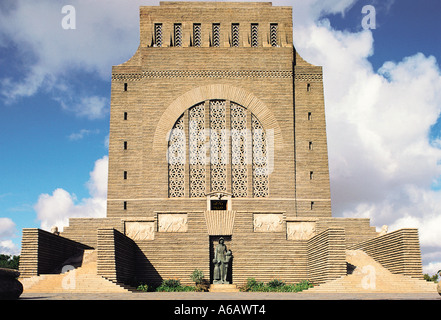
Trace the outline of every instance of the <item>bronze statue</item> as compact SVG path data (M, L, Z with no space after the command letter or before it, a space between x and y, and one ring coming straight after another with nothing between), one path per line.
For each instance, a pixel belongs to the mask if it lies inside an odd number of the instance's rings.
M228 266L232 256L231 250L227 250L226 246L224 243L224 238L221 237L219 240L219 244L216 246L214 256L213 262L214 266L213 279L215 284L221 284L228 283L227 279Z

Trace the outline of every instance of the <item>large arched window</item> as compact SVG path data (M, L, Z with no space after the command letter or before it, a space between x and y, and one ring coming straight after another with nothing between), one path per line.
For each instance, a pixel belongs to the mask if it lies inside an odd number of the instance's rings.
M212 192L224 192L231 193L232 197L267 197L269 193L268 182L268 158L266 133L259 120L248 110L235 102L226 100L207 100L193 106L183 113L175 123L170 133L168 144L169 188L169 197L203 197Z

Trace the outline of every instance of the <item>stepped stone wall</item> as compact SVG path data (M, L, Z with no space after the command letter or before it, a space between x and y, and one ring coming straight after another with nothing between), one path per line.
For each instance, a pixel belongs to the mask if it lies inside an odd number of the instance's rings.
M113 229L99 229L97 236L97 274L102 276L114 282L129 283L134 279L135 273L135 255L136 245L132 240L117 230Z
M307 257L309 275L308 279L317 285L340 277L346 275L346 256L345 233L343 228L330 228L321 232L309 240L307 244L308 252L307 251L308 259Z
M69 226L64 227L63 232L60 233L60 235L75 241L82 243L91 247L96 248L97 242L97 230L107 228L113 228L122 232L124 231L123 221L119 218L70 218L69 221Z
M90 247L81 243L66 238L40 229L32 228L23 228L22 248L19 267L21 277L24 278L37 275L54 273L56 269L60 267L67 259L80 253L86 249L90 249Z
M371 239L378 235L374 226L370 226L370 220L366 218L322 218L317 220L316 227L316 232L318 233L327 229L328 228L343 228L345 235L345 241L346 247L349 247L363 241Z
M361 249L377 261L386 268L393 273L407 275L412 277L421 279L423 278L422 271L421 253L419 243L418 230L416 229L405 228L368 240L359 243L352 246L350 249L354 250Z

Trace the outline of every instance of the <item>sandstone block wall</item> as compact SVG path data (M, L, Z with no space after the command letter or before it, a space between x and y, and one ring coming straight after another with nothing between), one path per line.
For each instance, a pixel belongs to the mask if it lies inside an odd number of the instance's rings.
M401 274L422 279L422 271L421 254L417 229L409 229L400 229L372 239L364 241L354 245L349 249L361 249L393 273Z
M288 7L274 7L269 3L189 3L161 2L160 6L140 7L140 46L130 61L113 67L112 79L109 163L108 217L135 216L152 217L155 211L174 206L182 210L190 210L197 199L186 196L182 199L169 199L168 191L167 135L180 115L197 103L213 99L224 99L238 103L255 114L266 130L274 132L274 168L269 177L269 198L275 201L252 205L262 210L285 202L284 210L288 217L305 216L330 217L331 213L322 73L321 68L309 64L302 60L292 47L292 9ZM193 23L201 23L202 42L200 47L193 47ZM240 24L239 47L231 47L231 23ZM239 199L233 210L248 210L249 202L261 200L248 195L246 199ZM212 43L212 23L220 23L220 45L215 48ZM182 43L177 47L173 41L175 24L182 25ZM257 47L251 47L251 26L254 22L259 26ZM278 24L277 46L271 46L270 26L273 22ZM155 24L161 24L162 46L155 45ZM231 182L227 183L227 192L231 192Z
M56 272L56 269L61 267L61 264L69 258L80 253L86 249L90 249L90 247L81 243L48 232L40 229L31 228L23 229L22 248L19 267L21 277L23 278L43 274L48 274Z
M309 274L309 280L316 284L320 284L340 277L346 275L346 254L345 233L343 228L329 228L318 234L309 240L307 244L307 266Z
M63 232L60 233L62 236L78 242L82 243L91 247L96 248L97 244L97 229L113 228L122 232L123 232L123 221L119 218L70 218L68 226L64 227Z
M339 218L321 218L317 220L316 227L316 232L319 233L329 228L343 228L345 235L345 243L347 248L348 248L360 242L374 238L378 235L374 226L370 226L370 219L360 218Z
M102 276L114 282L130 284L135 279L135 259L136 245L132 240L117 230L113 229L99 229L97 235L97 274Z

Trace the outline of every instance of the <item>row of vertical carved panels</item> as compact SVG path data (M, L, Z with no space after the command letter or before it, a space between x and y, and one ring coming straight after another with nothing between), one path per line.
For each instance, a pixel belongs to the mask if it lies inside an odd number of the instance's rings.
M228 175L231 175L231 190L233 197L267 197L269 193L268 182L268 160L266 134L264 129L257 118L252 113L249 120L247 120L247 109L237 104L223 100L210 100L207 105L203 102L194 106L188 110L188 127L189 193L189 197L203 197L209 192L224 192L230 189L227 185ZM169 197L185 197L185 186L186 174L185 170L187 141L186 140L186 120L184 114L177 120L170 134L168 151L169 171ZM248 180L250 173L252 177L252 190L249 190ZM210 165L207 169L207 146L209 150ZM209 186L210 190L206 190L209 177ZM231 146L229 142L229 133L231 137ZM210 142L206 143L207 134ZM248 166L249 163L253 164L249 170ZM209 113L204 109L209 107ZM230 165L231 173L228 172Z

